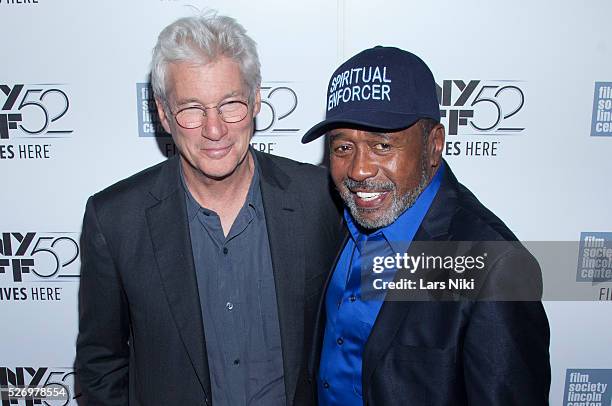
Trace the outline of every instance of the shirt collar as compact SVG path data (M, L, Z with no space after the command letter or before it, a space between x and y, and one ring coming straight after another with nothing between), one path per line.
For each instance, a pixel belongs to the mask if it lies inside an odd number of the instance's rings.
M439 189L445 168L443 161L428 186L424 189L415 202L411 207L406 209L393 223L387 226L370 233L365 232L362 228L358 227L349 210L345 208L344 215L351 237L355 243L366 240L369 236L382 235L386 241L390 244L394 252L401 253L406 251L416 232L433 201Z
M255 216L260 217L264 215L260 187L260 166L258 162L256 154L249 147L249 152L253 158L254 166L254 173L247 194L245 202L253 212ZM180 182L186 196L187 206L187 217L189 222L195 219L198 213L201 212L206 215L210 215L214 212L200 205L195 199L187 187L182 166L179 162L180 176Z

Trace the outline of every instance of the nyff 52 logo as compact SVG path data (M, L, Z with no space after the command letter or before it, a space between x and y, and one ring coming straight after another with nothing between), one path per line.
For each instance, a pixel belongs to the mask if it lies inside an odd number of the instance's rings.
M76 399L82 396L76 384L74 368L64 367L16 367L14 368L3 366L0 369L0 388L2 389L1 406L20 405L31 406L35 405L58 406L62 406L77 405ZM45 388L49 393L52 391L58 395L53 398L47 399L42 399L34 397L27 397L18 399L9 397L8 388Z
M5 232L0 234L0 279L3 275L10 276L13 282L19 282L60 278L79 278L79 271L77 261L79 254L79 246L77 242L78 237L76 233Z
M51 138L66 137L74 131L68 128L64 119L70 108L70 101L65 89L65 85L57 84L36 84L32 85L18 84L11 85L5 84L0 84L0 139L7 139L16 135L22 138Z
M261 109L256 119L256 135L293 135L301 130L294 124L291 123L292 116L298 106L298 96L295 90L286 82L268 82L261 85Z
M493 134L498 135L521 132L526 129L521 125L520 113L524 106L525 102L524 82L518 81L496 81L472 80L468 81L460 80L443 80L441 85L436 85L440 107L441 117L447 119L447 131L448 135L467 134Z

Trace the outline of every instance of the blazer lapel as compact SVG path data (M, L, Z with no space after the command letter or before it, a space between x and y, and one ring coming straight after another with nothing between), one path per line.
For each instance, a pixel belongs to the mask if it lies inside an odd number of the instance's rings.
M417 307L428 304L424 302L402 300L394 297L398 292L390 291L380 310L363 352L362 384L364 393L364 399L366 399L367 384L370 380L378 362L385 354L406 318L410 316ZM456 208L456 190L458 183L448 165L445 163L445 172L439 189L426 215L416 233L413 241L445 241L450 239L449 230L451 221ZM421 252L411 252L412 247L408 249L408 255L419 255ZM400 275L399 271L396 275L397 280Z
M370 380L379 360L384 356L400 328L403 324L406 317L408 317L415 307L419 305L419 302L408 301L400 299L394 298L395 291L389 291L382 305L365 346L362 361L362 381L363 395L365 400L368 388L367 384ZM425 237L426 231L420 227L414 239ZM411 255L418 255L418 252L412 253L410 249L407 251ZM400 273L398 272L395 279L398 279Z
M292 403L295 394L298 377L302 359L304 340L304 281L305 255L301 223L305 217L300 203L294 195L288 192L287 188L290 182L290 178L264 154L256 153L261 172L261 190L269 241L275 284L282 348L286 394L288 402Z
M205 394L209 400L211 391L200 304L190 239L184 195L180 186L179 158L171 158L163 168L156 185L150 192L158 202L146 210L147 219L154 252L167 301L180 335Z

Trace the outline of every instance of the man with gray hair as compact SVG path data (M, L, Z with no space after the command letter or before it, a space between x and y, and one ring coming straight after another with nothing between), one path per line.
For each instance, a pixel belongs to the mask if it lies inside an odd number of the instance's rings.
M324 281L338 247L340 230L339 212L331 197L327 173L323 169L254 151L249 144L254 132L254 118L260 110L260 66L254 41L246 35L244 28L231 18L212 14L176 20L162 31L153 52L151 77L159 116L165 130L171 133L179 154L93 195L88 201L83 225L79 333L77 343L78 376L89 405L313 405L313 390L305 375L305 355L310 347L315 313Z

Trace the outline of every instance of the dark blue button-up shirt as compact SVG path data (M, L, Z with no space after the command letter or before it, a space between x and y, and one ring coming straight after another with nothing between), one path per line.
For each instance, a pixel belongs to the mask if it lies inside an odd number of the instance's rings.
M385 292L376 292L371 288L372 275L364 272L370 272L372 256L390 256L406 252L434 198L439 188L445 166L441 166L426 189L420 195L413 206L403 212L395 222L368 235L359 230L349 212L345 210L344 216L351 236L342 252L327 290L325 302L326 324L318 377L319 406L343 406L362 405L362 357L364 348L384 299ZM390 269L375 277L388 281L393 280L396 269Z
M275 288L266 222L260 187L259 165L253 153L255 167L253 178L244 204L233 223L227 236L224 235L219 216L215 212L200 206L193 197L184 183L190 234L202 313L213 401L214 406L255 405L282 406L286 404L280 332Z

